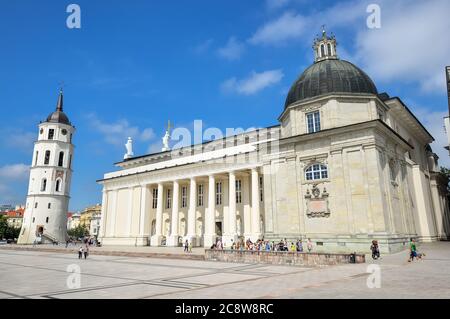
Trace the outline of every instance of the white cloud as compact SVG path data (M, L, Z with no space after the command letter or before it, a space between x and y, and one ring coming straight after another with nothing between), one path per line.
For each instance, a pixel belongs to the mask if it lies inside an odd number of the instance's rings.
M29 166L24 164L11 164L0 167L0 198L5 204L8 203L14 204L22 202L26 194L17 194L17 187L26 188L26 181L29 177Z
M444 66L449 63L450 42L448 34L450 30L450 20L448 16L450 9L450 0L436 0L411 2L406 0L392 1L381 0L380 4L381 10L381 29L362 29L357 36L357 58L372 76L378 80L389 82L399 80L403 82L409 81L419 83L421 89L427 92L445 90Z
M208 51L212 45L214 41L213 39L208 39L192 48L192 51L196 54L202 54Z
M150 144L147 150L148 155L149 154L158 153L162 151L163 146L162 141L157 141L157 142Z
M270 10L275 10L286 6L287 5L292 1L290 0L266 0L266 7Z
M275 20L267 23L263 26L258 29L255 33L249 40L250 44L275 45L283 44L292 39L298 38L302 36L308 27L307 18L299 14L292 12L285 12L282 16Z
M236 60L240 59L241 56L245 50L245 45L237 40L235 37L230 37L227 43L224 47L218 49L218 55L223 58L229 60Z
M448 143L447 138L444 127L444 117L448 116L448 112L444 111L440 112L433 112L426 108L415 108L415 115L419 118L421 122L435 139L435 141L431 145L433 152L439 156L439 165L444 166L450 168L450 161L449 152L444 148Z
M349 58L359 65L372 77L378 82L392 83L396 81L415 83L426 93L441 92L445 91L445 78L444 67L449 64L450 41L448 35L450 28L450 20L447 15L450 10L450 1L446 0L413 1L407 0L378 0L377 4L381 7L381 29L371 29L367 27L366 21L370 14L366 10L371 0L361 1L349 0L329 7L325 10L308 14L302 14L292 11L285 12L275 19L267 22L255 32L248 42L254 45L279 45L301 40L310 43L314 34L319 33L321 24L326 24L327 31L349 31L354 38L356 52ZM338 54L343 55L345 48L341 46L338 50ZM351 43L345 45L350 48Z
M3 180L17 181L24 180L28 179L29 175L29 166L24 164L12 164L10 165L6 165L2 167L0 167L0 178L3 182Z
M120 119L114 122L110 123L104 122L98 119L95 114L91 114L87 116L91 123L93 128L102 133L106 142L113 145L120 145L125 144L128 137L131 137L135 140L145 142L149 141L155 137L154 132L152 128L147 128L140 130L137 126L133 126L125 119Z
M25 132L17 132L19 133L14 133L10 135L7 141L8 145L12 146L26 152L30 152L33 148L34 141L35 141L37 137L37 133Z
M256 93L281 81L284 75L281 69L272 70L266 71L259 73L253 71L249 77L239 80L234 77L227 80L222 83L221 88L223 92L233 92L244 95L251 95Z

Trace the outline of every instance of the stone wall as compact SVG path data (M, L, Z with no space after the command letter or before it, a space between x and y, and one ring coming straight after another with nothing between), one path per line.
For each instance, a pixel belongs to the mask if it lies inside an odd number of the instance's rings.
M241 263L263 263L281 265L310 266L322 266L342 264L346 264L351 263L351 254L312 253L288 252L249 251L231 250L217 250L205 249L205 260L230 262ZM356 254L355 263L365 263L365 254Z

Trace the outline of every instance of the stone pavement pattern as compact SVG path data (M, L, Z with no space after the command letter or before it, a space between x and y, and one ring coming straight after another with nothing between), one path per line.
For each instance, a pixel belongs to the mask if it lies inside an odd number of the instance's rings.
M0 247L0 298L220 298L369 298L450 298L450 242L419 245L419 250L427 254L424 260L411 263L407 262L407 251L383 257L374 262L367 256L367 264L352 264L319 268L214 262L196 260L90 255L87 260L79 260L75 255L56 252L5 250ZM367 266L371 263L377 263L381 268L381 288L367 288ZM74 264L81 267L81 287L71 290L67 285L68 274L67 267Z

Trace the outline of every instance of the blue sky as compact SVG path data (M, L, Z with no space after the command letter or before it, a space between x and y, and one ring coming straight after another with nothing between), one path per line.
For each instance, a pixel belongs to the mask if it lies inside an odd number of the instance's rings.
M37 126L55 107L60 81L65 82L65 110L76 127L74 169L70 209L76 210L101 201L101 188L95 181L114 168L113 163L122 159L127 135L134 137L134 154L139 155L158 150L168 118L178 127L192 127L193 120L202 120L204 128L261 127L277 124L289 87L301 72L313 62L312 41L324 23L338 37L338 55L362 67L372 78L380 91L401 97L436 138L433 148L441 158L441 165L450 166L448 156L443 148L445 141L442 118L447 110L444 66L450 64L449 18L450 2L445 0L415 1L404 0L390 1L308 1L304 0L192 1L106 1L2 0L0 14L0 119L0 203L24 203L27 191L28 167L31 161L33 142L37 135ZM368 3L378 3L381 9L381 29L369 29L366 24ZM68 29L66 8L72 2L81 7L81 29Z

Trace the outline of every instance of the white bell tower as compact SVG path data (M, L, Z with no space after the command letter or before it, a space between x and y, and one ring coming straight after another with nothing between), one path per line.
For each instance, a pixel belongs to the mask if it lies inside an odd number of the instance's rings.
M23 223L18 242L20 244L31 244L35 242L47 243L58 242L65 242L67 238L67 218L72 170L72 162L74 147L72 143L72 137L75 131L67 116L63 111L63 93L61 89L57 103L56 110L48 116L46 120L39 124L38 138L34 145L33 157L30 172L28 192Z

